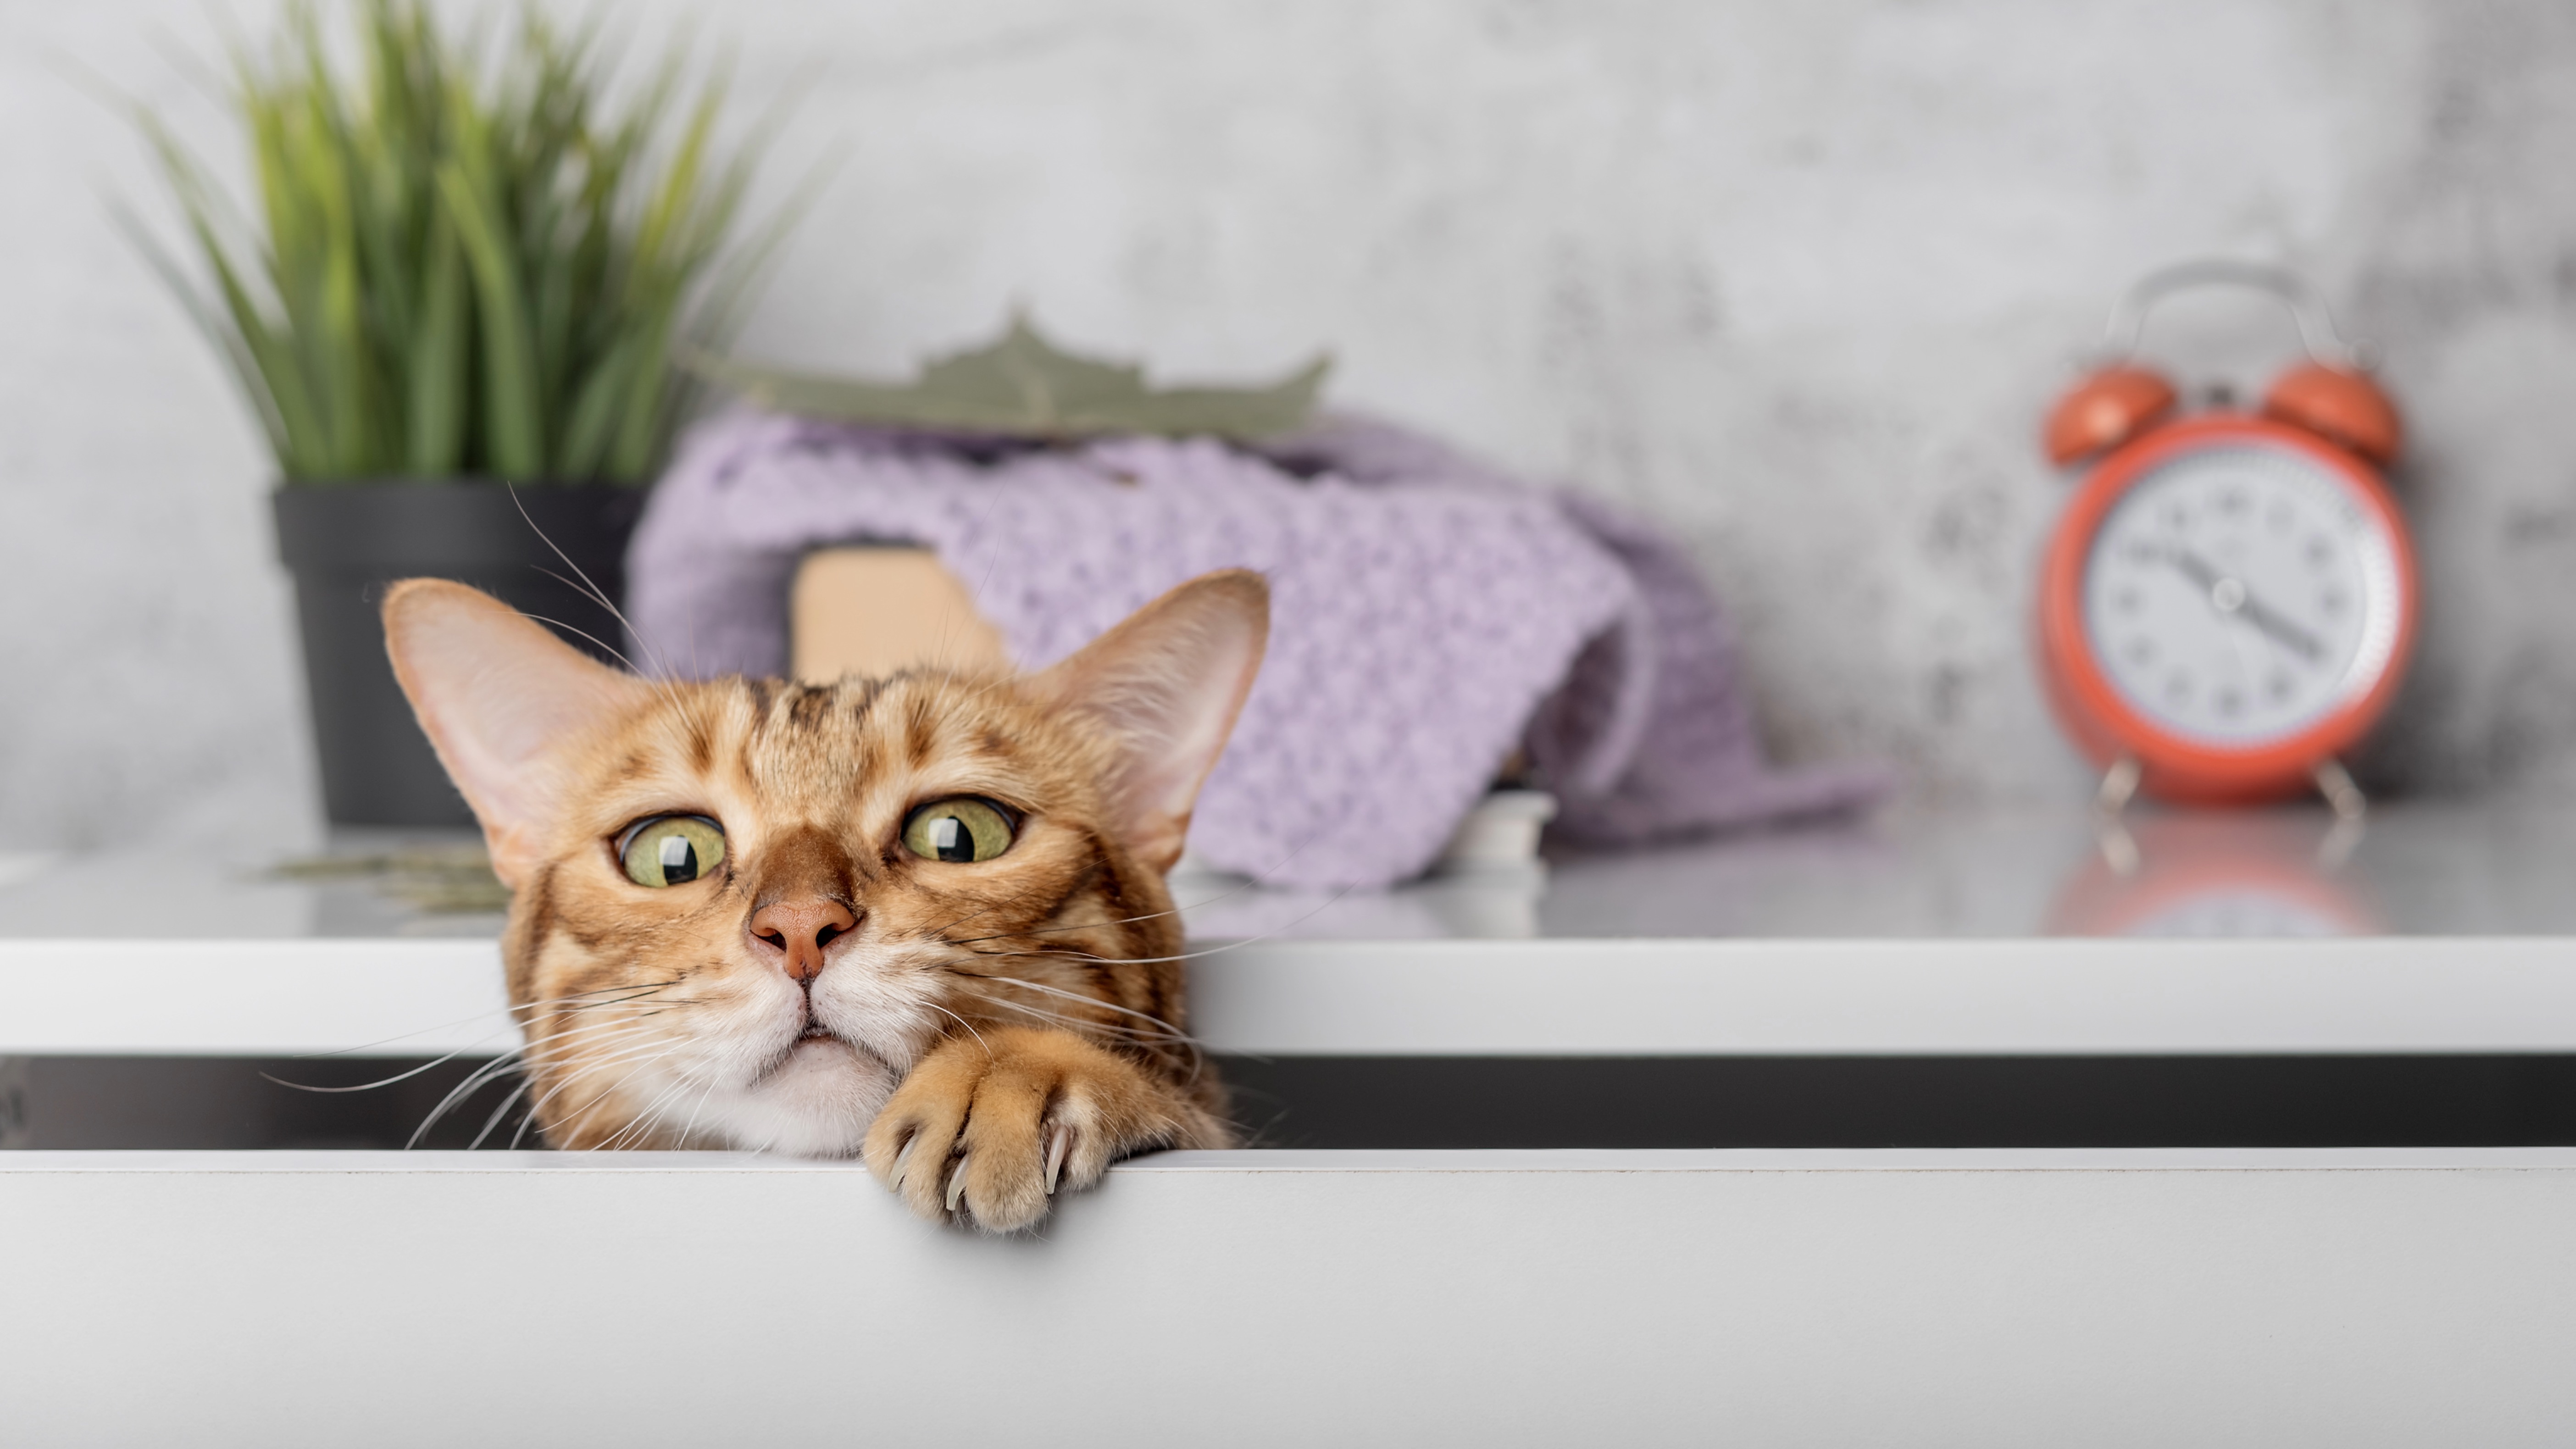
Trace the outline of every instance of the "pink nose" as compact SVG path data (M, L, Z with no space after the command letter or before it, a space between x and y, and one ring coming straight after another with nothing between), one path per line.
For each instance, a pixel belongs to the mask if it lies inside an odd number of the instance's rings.
M827 897L809 896L773 902L754 912L747 925L753 940L778 951L783 969L798 982L811 981L826 965L825 948L833 939L857 927L857 918L849 908Z

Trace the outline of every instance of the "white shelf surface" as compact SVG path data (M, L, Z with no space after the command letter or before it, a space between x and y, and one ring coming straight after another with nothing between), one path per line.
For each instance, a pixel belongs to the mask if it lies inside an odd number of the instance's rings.
M868 1442L958 1438L993 1444L1432 1443L2519 1444L2565 1442L2576 1421L2563 1347L2576 1333L2576 1150L2351 1152L1188 1153L1123 1164L1028 1240L984 1240L918 1223L857 1167L714 1154L0 1153L0 1215L17 1243L0 1346L12 1442L342 1444Z
M2310 810L2227 816L2139 815L2131 827L2138 868L2115 873L2082 815L1935 815L1738 838L1683 849L1565 860L1546 873L1440 880L1378 893L1292 893L1206 876L1176 882L1202 956L1193 963L1193 1030L1214 1051L1268 1055L2006 1054L2320 1052L2556 1052L2576 1049L2576 825L2559 811L2415 805L2381 810L2357 839ZM424 914L353 881L281 880L250 859L122 853L52 859L17 856L0 876L0 1054L430 1055L500 1051L510 1043L495 942L498 917Z

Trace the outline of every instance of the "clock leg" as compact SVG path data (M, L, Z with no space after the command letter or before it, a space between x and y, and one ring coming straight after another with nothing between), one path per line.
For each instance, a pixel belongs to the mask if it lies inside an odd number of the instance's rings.
M2313 769L2312 777L2320 793L2340 820L2356 821L2362 818L2367 809L2367 797L2337 759L2329 758L2319 762Z
M2106 815L2117 816L2137 793L2142 777L2142 766L2136 757L2124 754L2115 759L2105 772L2098 786L2095 802L2096 809Z
M2317 764L2312 773L2316 786L2333 811L2334 821L2318 846L2317 860L2320 869L2330 872L2339 870L2348 862L2363 833L2368 799L2339 761L2330 758Z
M2142 776L2141 764L2134 756L2122 755L2107 769L2096 791L2094 818L2096 841L2107 865L2115 876L2124 879L2134 875L2142 863L2141 851L2121 818L2122 809L2136 795Z

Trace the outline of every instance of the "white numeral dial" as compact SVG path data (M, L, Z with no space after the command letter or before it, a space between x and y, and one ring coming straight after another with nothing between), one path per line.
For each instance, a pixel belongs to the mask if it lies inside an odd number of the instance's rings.
M2083 588L2084 627L2096 661L2130 706L2168 730L2214 746L2251 748L2295 735L2332 709L2367 692L2389 666L2399 631L2398 573L2393 544L2337 477L2291 452L2254 446L2223 446L2186 454L2139 478L2105 517L2086 560Z

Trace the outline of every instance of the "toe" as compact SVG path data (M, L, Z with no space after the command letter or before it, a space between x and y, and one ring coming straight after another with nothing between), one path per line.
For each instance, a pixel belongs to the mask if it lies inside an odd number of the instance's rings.
M965 1133L967 1156L959 1175L963 1199L976 1225L989 1231L1008 1232L1030 1225L1045 1214L1044 1159L1039 1130L1047 1105L1045 1087L1027 1074L1004 1069L991 1073L979 1087Z
M953 1175L953 1161L960 1149L959 1136L967 1124L972 1079L961 1084L934 1077L907 1083L872 1123L861 1152L874 1175L921 1215L936 1220L947 1215L946 1190Z

